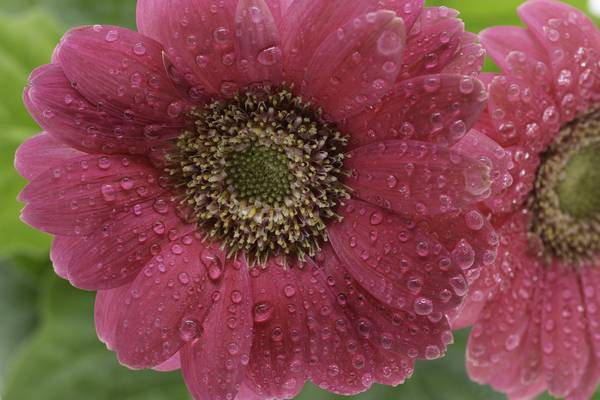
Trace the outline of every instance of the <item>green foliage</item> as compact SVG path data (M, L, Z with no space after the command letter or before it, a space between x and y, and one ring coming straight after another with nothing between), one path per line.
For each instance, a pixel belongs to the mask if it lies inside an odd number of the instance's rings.
M120 26L135 27L135 0L27 0L0 0L0 8L9 12L17 13L29 9L34 6L43 9L45 13L60 19L70 26L78 25L101 24L118 25Z
M22 205L17 202L16 197L27 182L16 173L13 167L14 154L18 146L28 137L38 132L39 128L27 113L22 103L21 97L30 72L38 66L49 62L52 50L60 38L62 30L56 22L40 11L34 10L16 18L5 14L0 14L0 87L2 87L0 106L0 129L3 133L0 149L0 255L13 254L23 252L38 254L47 253L49 242L49 237L27 226L19 220L19 216Z
M38 291L35 279L25 271L6 262L0 262L0 313L2 320L0 327L0 393L4 385L4 379L9 361L22 343L36 327L37 319L37 299Z
M93 294L72 288L68 283L57 278L52 274L48 274L42 281L40 290L41 326L32 339L13 362L3 400L82 400L106 400L110 399L129 400L184 400L189 398L179 373L161 373L150 371L131 371L118 364L115 355L106 349L97 339L93 323Z

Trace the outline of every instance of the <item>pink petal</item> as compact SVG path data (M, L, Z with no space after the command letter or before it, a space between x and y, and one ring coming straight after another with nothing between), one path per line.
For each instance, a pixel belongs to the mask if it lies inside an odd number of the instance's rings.
M396 385L411 376L414 359L432 359L440 357L444 354L446 347L452 340L452 335L446 318L440 313L433 313L426 316L400 310L394 307L388 307L375 298L356 281L349 276L347 268L335 254L331 246L325 246L321 255L315 259L323 269L322 273L314 276L322 276L329 289L337 298L337 303L345 310L347 317L359 322L356 325L359 338L369 341L372 350L376 352L375 363L375 373L380 377L375 380L380 383Z
M585 373L578 387L567 396L567 400L586 400L590 399L597 388L600 381L600 367L599 363L600 357L600 300L597 294L600 293L600 271L597 267L598 263L595 259L580 268L581 277L580 275L581 289L585 305L585 309L588 335L587 339L590 346L590 360Z
M345 24L325 38L315 52L314 56L308 66L302 89L303 96L309 98L324 109L334 120L339 120L355 114L376 103L387 94L398 75L405 44L405 29L403 21L390 11L379 11L364 15Z
M495 263L475 271L475 273L467 273L467 279L469 283L469 292L464 301L460 309L450 314L449 319L454 330L457 330L469 327L477 322L487 302L492 299L504 278L502 270L500 266L504 260L506 253L501 251L500 257L497 258Z
M471 76L475 76L479 75L483 67L486 53L482 46L480 45L478 36L469 32L465 32L462 36L459 49L457 53L451 61L444 67L443 72Z
M382 324L378 309L379 303L374 301L375 306L370 305L372 300L364 297L365 293L359 293L352 289L358 287L340 266L331 249L327 247L318 259L319 267L310 260L307 266L296 274L300 290L306 309L310 357L310 378L318 386L331 392L343 395L350 395L362 392L370 388L373 383L399 384L405 380L412 372L414 362L401 354L396 353L396 348L403 347L402 339L392 335L400 329L388 331L392 324L388 321ZM397 326L404 323L404 313L399 312L396 320ZM348 303L354 299L362 305L362 309L356 308ZM336 265L335 269L329 269L328 265Z
M132 119L149 124L165 123L180 126L184 123L185 112L192 106L182 98L167 74L163 59L163 49L160 44L149 38L127 29L108 26L101 27L95 26L79 28L70 31L62 39L58 58L68 80L89 102L114 115L122 115L126 119Z
M308 63L312 60L318 48L325 40L329 36L345 24L362 15L379 10L391 10L403 19L406 29L410 29L420 14L423 6L423 0L385 0L377 2L366 1L352 2L344 0L294 0L287 10L285 16L285 23L281 28L283 46L286 57L284 61L285 65L284 69L287 80L299 85L303 82ZM315 23L315 21L327 21L327 23Z
M236 12L236 38L235 42L239 68L243 79L240 83L243 87L256 82L268 82L276 85L281 83L282 77L283 57L278 29L274 18L264 0L239 0Z
M61 164L64 160L79 157L84 154L72 148L57 140L46 132L43 132L26 140L17 150L15 158L15 167L20 174L28 180L32 180L46 171Z
M128 158L115 156L86 156L73 159L66 160L59 166L43 173L29 183L21 193L19 199L27 203L22 213L22 219L33 227L52 234L69 236L88 234L100 228L101 224L120 212L141 203L150 201L160 196L165 191L159 184L157 171L142 158L132 157Z
M254 384L247 381L244 381L242 384L235 400L264 400L265 398L264 396L256 394L254 391L257 388L254 388Z
M68 280L68 267L71 261L75 249L79 246L82 239L76 236L56 236L52 243L50 254L50 258L52 262L55 273L62 278Z
M193 228L185 225L172 209L177 205L166 203L165 209L161 208L157 210L153 202L138 204L134 211L126 211L103 223L102 228L97 231L83 237L74 249L68 268L69 281L76 287L87 290L110 289L130 282L136 277L147 262L165 247L169 248L169 241L179 235L184 235L190 232ZM171 207L170 211L166 210L166 206Z
M148 152L151 148L179 136L185 125L182 121L163 121L159 123L150 123L142 116L123 112L128 108L117 110L90 103L69 82L60 66L53 64L40 67L32 75L24 94L24 101L30 113L37 122L53 136L65 143L83 151L97 153L125 153L140 154Z
M175 371L181 369L181 357L180 352L176 352L173 356L163 363L153 368L153 370L161 372L170 372Z
M489 220L482 212L475 208L467 208L463 210L428 218L419 218L418 227L428 234L433 233L436 239L446 248L450 250L452 257L460 268L466 271L468 276L478 274L483 269L491 268L496 260L496 255L499 243L499 237Z
M496 193L486 201L486 205L495 212L500 213L505 213L514 212L520 210L529 197L534 187L537 169L540 164L540 156L529 152L526 148L520 147L511 147L506 149L509 159L512 164L511 174L512 180L506 183L512 183L499 193Z
M445 7L430 7L424 9L407 37L406 49L402 64L400 79L408 79L419 75L439 73L453 60L459 49L464 31L464 25L460 19L456 18L458 11Z
M375 107L348 119L341 124L342 131L350 133L350 147L352 148L383 140L398 139L409 139L429 142L454 143L464 136L475 123L480 113L484 109L486 97L483 85L476 79L454 75L443 74L422 76L396 84L390 93Z
M250 279L247 264L235 262L224 266L223 279L220 290L212 295L214 302L203 324L203 335L183 347L182 354L182 370L187 385L194 398L200 400L222 398L220 399L234 398L239 390L249 358L252 342L252 331L253 319L252 312L253 300L250 285ZM255 319L262 309L255 309Z
M460 268L452 259L447 250L424 229L417 229L415 221L388 212L371 205L353 200L348 200L340 212L344 219L341 223L332 224L329 228L329 237L336 254L359 284L381 302L397 309L425 316L435 313L443 313L458 306L468 289L466 280Z
M600 271L597 267L599 262L595 260L589 265L587 265L581 269L581 278L582 290L584 297L588 325L588 329L590 344L592 348L592 353L596 359L600 361L600 297L598 297L598 293L600 293Z
M518 10L519 15L540 44L545 50L549 60L554 83L556 103L560 104L562 121L569 121L575 118L578 112L586 109L598 99L597 91L600 85L594 74L598 72L598 66L594 72L590 67L598 62L598 54L600 50L600 34L596 26L582 11L563 3L544 0L538 0L525 3Z
M99 339L106 344L107 348L114 351L116 348L116 334L118 326L122 318L121 316L126 308L124 301L131 286L127 284L110 290L101 290L97 292L94 310L94 314L96 330Z
M489 87L489 99L488 104L491 121L496 131L491 133L492 138L504 147L521 145L534 151L542 151L555 137L560 127L558 110L551 97L535 86L517 78L506 76L500 76L493 79Z
M283 21L283 17L289 6L289 3L294 0L263 0L268 7L269 11L273 18L277 27L277 28L281 28Z
M361 147L352 151L345 165L352 174L347 180L346 184L353 189L353 196L391 210L404 214L433 215L447 212L490 197L492 184L489 164L461 154L445 147L421 142L396 140L376 143Z
M537 258L528 256L527 224L521 216L517 215L500 229L501 237L501 247L498 261L502 267L501 274L497 278L500 285L489 301L471 332L467 353L467 365L470 377L477 382L490 384L495 389L506 393L522 391L527 391L531 388L537 388L542 377L542 361L540 335L542 327L543 287L540 283L545 268Z
M502 71L508 75L515 76L533 84L544 92L550 93L552 88L551 78L547 64L548 62L547 57L544 51L529 31L523 28L514 26L497 26L486 29L480 33L480 39L489 55Z
M490 176L492 180L491 191L495 195L509 187L514 183L514 179L511 174L514 164L511 158L511 153L502 148L499 144L484 134L474 129L472 129L457 143L451 149L459 153L477 159L486 164L490 167ZM486 202L490 202L489 198Z
M209 275L209 268L224 268L224 254L216 249L207 248L194 233L182 232L178 239L170 241L145 266L142 273L138 274L126 296L123 300L127 308L122 312L116 335L116 349L120 363L135 368L146 368L158 366L166 362L187 343L200 337L203 324L213 302L213 294L218 288Z
M589 364L583 377L578 387L577 387L564 399L569 400L587 400L592 399L597 390L600 379L600 368L598 365L598 359L592 359Z
M556 262L554 268L546 273L544 296L544 305L542 318L543 328L541 336L541 344L543 352L544 371L549 393L557 397L565 397L578 387L587 369L590 353L583 305L577 276L573 265L563 265Z
M240 75L236 64L238 60L235 51L236 32L235 21L236 2L229 1L218 4L211 0L140 0L137 4L137 22L139 31L161 43L166 50L168 56L176 68L192 86L194 91L200 93L231 95L239 88Z
M255 313L259 318L255 319L251 357L246 374L246 381L261 398L293 398L301 391L308 377L309 362L308 357L308 337L304 307L296 274L309 274L307 270L300 270L295 266L285 269L273 259L264 270L253 270L251 282L255 305Z

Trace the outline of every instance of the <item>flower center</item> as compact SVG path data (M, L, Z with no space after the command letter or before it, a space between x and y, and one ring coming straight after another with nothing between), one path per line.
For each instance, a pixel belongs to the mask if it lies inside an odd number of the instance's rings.
M545 155L544 160L538 172L534 194L530 200L530 204L535 216L531 231L542 240L545 252L564 261L575 262L590 259L600 251L600 111L593 111L566 125Z
M168 158L167 172L181 197L181 203L189 219L197 224L209 239L220 242L227 248L229 257L243 252L251 265L265 265L269 258L276 256L299 259L317 254L322 242L327 240L326 226L329 221L340 218L335 211L341 199L349 198L349 190L340 182L345 173L343 168L346 139L334 126L323 119L320 111L314 109L286 88L274 89L267 87L237 95L229 101L216 101L190 114L195 120L195 129L183 132Z

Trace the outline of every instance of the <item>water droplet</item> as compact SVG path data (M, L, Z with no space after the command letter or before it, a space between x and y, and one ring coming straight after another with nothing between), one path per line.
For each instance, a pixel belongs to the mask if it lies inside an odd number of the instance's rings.
M179 333L182 340L188 342L202 335L202 328L197 320L191 319L184 319L181 324L179 329Z
M119 32L116 30L111 30L109 31L108 31L105 37L106 42L111 43L116 42L119 38Z
M382 213L379 211L375 211L371 214L370 219L370 223L373 225L378 225L382 223L384 218Z
M263 50L259 53L257 59L259 63L266 66L270 66L280 62L282 55L281 49L277 46L273 46Z
M263 302L255 304L254 309L254 322L261 323L269 320L272 315L274 310L272 305L267 302Z
M377 48L382 55L386 56L390 56L394 55L398 53L402 50L403 46L403 41L401 37L397 33L393 31L384 31L378 39L377 44Z
M145 45L141 42L137 42L133 47L133 53L139 56L142 56L146 54L146 49Z
M414 310L417 315L425 316L430 315L433 311L433 302L429 299L422 297L415 299L414 306Z

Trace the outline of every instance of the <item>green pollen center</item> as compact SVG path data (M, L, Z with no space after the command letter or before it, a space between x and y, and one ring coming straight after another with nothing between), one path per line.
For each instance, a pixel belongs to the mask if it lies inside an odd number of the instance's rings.
M323 119L320 112L285 88L262 87L249 92L237 94L234 98L226 101L216 101L191 113L195 123L194 129L183 132L167 158L167 169L175 192L179 194L182 211L191 222L195 222L205 238L219 243L231 258L243 254L250 265L264 265L273 257L281 257L284 264L316 255L322 243L328 239L326 227L329 222L340 218L335 210L341 201L349 197L349 189L341 183L346 173L344 167L346 139L334 126Z
M571 215L577 219L584 219L592 217L600 212L600 144L595 144L582 149L576 154L571 157L565 169L564 178L557 186L557 191L560 201L560 206L563 211Z
M540 238L543 245L543 252L550 258L557 258L570 263L584 262L594 258L600 251L600 111L592 111L566 125L544 155L543 160L537 174L534 193L530 199L530 206L534 216L531 232L534 236Z
M247 149L231 153L226 170L228 182L234 186L241 199L252 201L257 200L270 204L275 204L282 201L291 191L291 185L294 180L294 175L290 172L289 159L283 152L261 145L250 145Z

